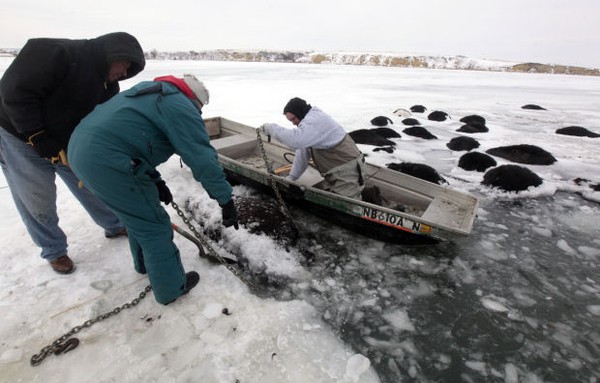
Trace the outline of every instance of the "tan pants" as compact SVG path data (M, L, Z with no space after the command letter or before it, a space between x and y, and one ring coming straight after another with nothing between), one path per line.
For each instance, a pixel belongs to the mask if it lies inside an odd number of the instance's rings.
M323 174L324 180L321 184L323 189L338 194L355 199L361 199L361 193L364 188L364 180L361 184L358 179L363 180L363 166L364 162L362 155L358 159L347 162L334 168Z

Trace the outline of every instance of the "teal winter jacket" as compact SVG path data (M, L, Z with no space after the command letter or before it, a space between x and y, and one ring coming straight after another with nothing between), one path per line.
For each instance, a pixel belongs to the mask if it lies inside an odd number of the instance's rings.
M191 169L194 179L200 182L209 195L221 205L227 203L231 198L232 188L226 180L224 172L218 161L217 151L211 146L205 127L201 110L174 85L164 82L145 81L138 84L132 88L117 95L110 102L97 106L94 111L80 122L69 144L68 156L96 156L95 161L101 161L108 166L127 172L132 172L132 159L151 170L166 161L174 154L178 154L186 165ZM78 147L85 148L86 153L78 153Z

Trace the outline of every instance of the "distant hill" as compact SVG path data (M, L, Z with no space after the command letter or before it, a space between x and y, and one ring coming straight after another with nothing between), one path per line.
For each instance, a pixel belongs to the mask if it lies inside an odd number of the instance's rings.
M5 57L16 56L19 50L18 49L8 48L0 48L0 57Z
M304 51L227 50L190 51L180 52L161 52L154 50L146 53L146 59L153 59L223 61L263 62L299 63L322 64L357 65L428 68L515 72L583 75L600 76L600 69L552 64L530 63L519 63L496 60L478 59L469 58L464 56L428 56L406 55L391 53L331 53Z
M320 64L355 65L448 69L512 72L562 74L596 76L600 76L600 69L554 64L508 62L499 60L475 59L462 56L437 56L407 55L395 53L375 53L341 52L335 53L304 51L233 50L227 49L195 51L161 51L153 50L145 53L146 59L157 60L189 60L212 61L265 62ZM0 56L13 56L18 53L18 49L0 49Z

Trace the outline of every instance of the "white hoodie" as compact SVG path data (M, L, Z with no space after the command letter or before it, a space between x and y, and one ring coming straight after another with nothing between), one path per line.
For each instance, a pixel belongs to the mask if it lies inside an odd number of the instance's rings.
M321 149L328 149L336 146L344 139L346 132L343 127L334 120L327 114L317 107L313 106L295 129L289 129L276 124L264 124L265 133L271 136L278 141L291 148L296 150L295 157L289 176L293 180L298 179L307 168L310 157L310 148Z

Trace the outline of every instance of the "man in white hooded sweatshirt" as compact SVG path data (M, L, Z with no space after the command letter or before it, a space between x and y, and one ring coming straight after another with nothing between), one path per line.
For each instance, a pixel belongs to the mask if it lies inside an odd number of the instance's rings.
M363 172L364 157L352 139L346 132L344 128L318 107L307 104L305 100L296 97L291 99L285 106L283 111L287 119L298 128L290 129L271 123L263 124L262 129L264 133L271 136L285 145L295 150L295 157L288 177L292 180L297 180L307 168L311 157L317 169L324 178L322 185L323 189L348 197L361 200L361 193L364 187Z

